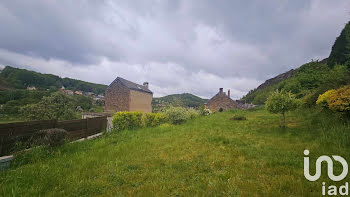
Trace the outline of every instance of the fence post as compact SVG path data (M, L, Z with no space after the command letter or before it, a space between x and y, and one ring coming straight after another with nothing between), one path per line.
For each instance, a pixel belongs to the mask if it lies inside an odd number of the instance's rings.
M89 137L88 136L88 122L89 118L86 118L85 121L85 126L84 130L85 134L85 138Z
M53 128L56 128L57 126L57 120L56 118L53 122Z

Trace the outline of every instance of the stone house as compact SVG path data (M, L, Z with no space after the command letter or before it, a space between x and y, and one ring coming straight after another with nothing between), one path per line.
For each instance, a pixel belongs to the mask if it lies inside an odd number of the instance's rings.
M36 90L36 87L34 86L29 86L28 85L27 90Z
M74 92L74 94L79 95L83 95L83 92L82 91L78 91L78 90Z
M227 96L225 92L223 92L223 88L220 88L218 93L208 101L205 105L205 107L213 111L219 112L221 108L224 111L229 109L233 109L237 108L237 103L233 100L230 97L230 90L228 90L228 94Z
M152 112L152 107L151 102L152 104L153 93L149 90L148 86L148 82L144 82L143 85L140 85L122 78L118 76L107 88L105 94L105 111L112 111L116 112L121 111L141 111L145 113L148 112Z

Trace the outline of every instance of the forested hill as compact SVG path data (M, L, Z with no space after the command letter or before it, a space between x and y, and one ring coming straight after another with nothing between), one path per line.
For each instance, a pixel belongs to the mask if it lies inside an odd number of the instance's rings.
M68 78L62 78L58 76L50 74L44 74L24 69L15 68L10 66L6 66L0 73L0 90L15 89L25 89L29 86L34 86L38 89L47 90L45 89L57 90L63 86L67 89L74 90L78 90L86 92L94 92L95 94L99 94L104 93L107 86L105 85L92 83L74 79Z
M184 94L175 94L162 97L158 98L153 98L152 105L154 110L156 111L161 108L166 107L170 105L175 106L188 107L192 107L196 108L208 101L208 99L203 99L199 97L192 94L186 93L182 93Z
M349 73L350 67L350 21L344 28L339 36L336 40L333 46L329 57L321 61L316 60L305 64L298 68L279 75L271 79L267 80L257 88L250 91L246 96L242 97L249 102L256 104L264 104L267 98L274 90L279 89L279 90L283 89L296 94L297 98L302 98L305 104L314 105L319 95L330 89L335 89L350 83L350 77Z
M93 92L96 94L100 94L105 92L107 85L97 84L87 82L79 80L68 78L62 78L58 76L50 74L44 74L37 72L24 69L16 68L10 66L6 66L0 73L0 90L25 89L29 86L35 86L39 90L48 90L55 91L63 86L67 89L74 90L79 90L85 92ZM197 107L205 103L207 100L188 93L182 94L175 94L166 96L159 98L154 98L152 103L155 108L162 106L170 106L168 105L187 107Z

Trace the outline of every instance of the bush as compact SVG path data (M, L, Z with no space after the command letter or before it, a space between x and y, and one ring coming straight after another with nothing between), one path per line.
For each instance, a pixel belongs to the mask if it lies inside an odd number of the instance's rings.
M187 111L187 115L188 117L186 118L191 119L193 119L199 116L199 112L196 112L198 111L193 108L191 108Z
M213 112L209 109L203 108L205 107L203 105L199 107L199 115L204 116L209 115Z
M245 116L241 115L235 115L235 116L230 119L233 120L247 120L247 118Z
M316 101L318 100L319 95L323 93L325 91L317 90L315 91L314 91L306 95L303 99L303 104L305 107L309 107L310 108L315 106L316 105Z
M39 103L35 104L31 104L23 106L20 110L21 113L24 118L31 120L48 120L50 119L67 120L76 118L74 111L74 106L71 97L59 92L57 92L50 95L52 96L44 97Z
M145 113L142 118L143 122L143 125L146 127L152 127L157 126L161 124L166 123L168 120L166 115L162 113Z
M175 124L180 124L186 121L189 117L185 108L181 107L169 107L165 112L166 115L169 119L170 123Z
M163 113L155 113L155 116L153 126L157 126L161 124L167 123L168 121L168 117Z
M50 147L56 147L61 145L64 144L67 134L68 134L66 130L57 128L52 128L54 129L47 129L38 131L34 136L34 139L31 141L33 141L35 145L44 145Z
M219 108L219 112L223 112L223 108Z
M327 100L329 107L332 111L342 112L348 114L349 116L350 112L350 85L348 85L338 89L331 94Z
M324 108L328 108L328 101L327 101L329 98L335 91L334 89L330 90L329 90L324 93L320 95L319 96L316 102L316 104Z
M113 128L118 131L124 130L127 129L134 129L138 128L142 126L142 112L131 112L125 111L123 112L118 112L114 115L112 120Z

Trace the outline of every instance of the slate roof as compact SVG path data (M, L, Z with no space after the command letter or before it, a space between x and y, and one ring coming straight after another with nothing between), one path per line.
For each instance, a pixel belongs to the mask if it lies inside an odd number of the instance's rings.
M224 93L219 93L221 92L218 93L206 102L208 103L206 104L209 104L214 100L219 97L222 97L227 98L234 102L235 103L237 102L233 100L229 97L229 96Z
M148 87L141 85L135 83L127 80L120 77L118 77L110 84L112 84L117 80L118 80L124 85L128 88L134 90L138 91L145 92L152 94L154 93L148 89Z

